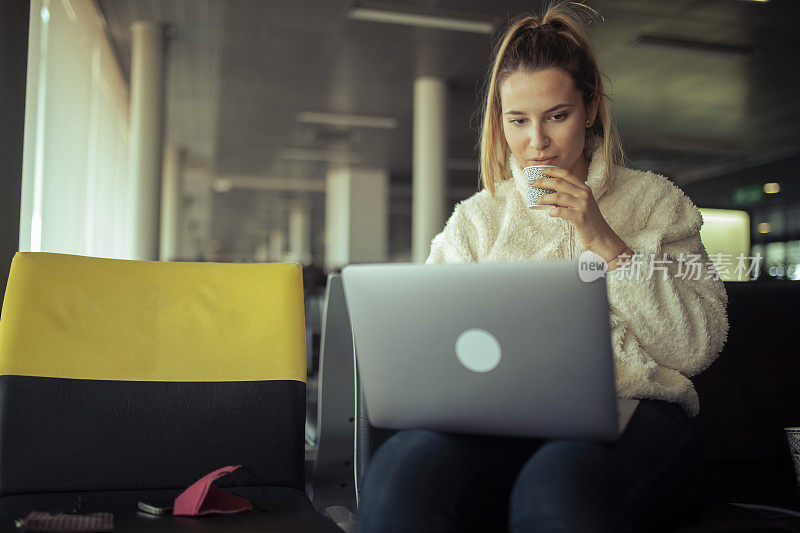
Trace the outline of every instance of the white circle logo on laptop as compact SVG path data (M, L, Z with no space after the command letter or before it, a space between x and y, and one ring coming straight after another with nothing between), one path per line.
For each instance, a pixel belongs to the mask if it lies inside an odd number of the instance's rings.
M455 343L455 350L457 358L462 365L473 372L485 373L490 371L497 367L501 358L501 349L500 344L495 336L484 330L475 328L467 330L460 334Z

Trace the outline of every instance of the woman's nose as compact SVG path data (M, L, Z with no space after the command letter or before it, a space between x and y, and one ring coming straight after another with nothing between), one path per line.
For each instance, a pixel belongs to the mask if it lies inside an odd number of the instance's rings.
M539 151L543 150L549 144L549 140L546 135L542 127L534 125L532 126L530 131L529 146L532 150Z

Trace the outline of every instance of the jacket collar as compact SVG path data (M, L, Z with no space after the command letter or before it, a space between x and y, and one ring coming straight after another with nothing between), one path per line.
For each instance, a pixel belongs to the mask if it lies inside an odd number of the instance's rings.
M589 166L586 183L590 188L596 201L608 190L611 181L605 172L605 160L602 145L594 149ZM525 199L527 195L527 184L520 164L516 159L512 153L509 157L509 163L517 192Z

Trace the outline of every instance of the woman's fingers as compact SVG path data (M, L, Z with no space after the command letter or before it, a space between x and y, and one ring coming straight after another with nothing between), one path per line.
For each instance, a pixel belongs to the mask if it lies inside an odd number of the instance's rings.
M537 179L531 185L538 187L552 189L570 194L578 198L582 198L590 193L590 188L573 175L567 170L556 167L541 169L541 173L549 175L546 177Z
M547 177L545 178L540 178L531 183L531 186L536 187L550 189L577 197L582 196L586 191L572 182L560 177Z
M539 170L544 175L553 178L561 178L567 182L576 186L581 189L589 187L585 183L581 181L568 170L558 167L548 167Z
M566 193L557 191L557 192L544 195L537 200L537 205L546 204L576 208L580 208L580 202L578 198Z

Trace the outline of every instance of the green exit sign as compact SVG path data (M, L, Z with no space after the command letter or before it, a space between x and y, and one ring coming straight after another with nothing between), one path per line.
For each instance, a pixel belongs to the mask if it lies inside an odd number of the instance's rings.
M763 197L763 187L760 185L750 185L733 189L733 201L734 205L741 206L759 202Z

